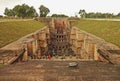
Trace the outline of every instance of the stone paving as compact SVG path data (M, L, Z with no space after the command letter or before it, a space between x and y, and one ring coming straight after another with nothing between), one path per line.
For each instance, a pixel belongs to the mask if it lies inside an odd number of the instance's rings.
M11 65L7 65L1 68L0 69L0 81L120 81L120 65L114 65L102 62L92 61L74 61L78 63L78 66L76 67L69 67L69 63L73 61L68 61L63 60L59 61L45 60L31 60L33 61L24 62Z

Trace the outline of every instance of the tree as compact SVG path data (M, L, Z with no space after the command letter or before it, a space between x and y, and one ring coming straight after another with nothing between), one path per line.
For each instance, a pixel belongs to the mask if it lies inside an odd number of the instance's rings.
M14 13L15 11L16 16L24 18L27 17L36 17L37 15L37 13L33 6L29 7L28 5L24 4L20 5L16 5L13 9Z
M26 11L27 15L27 17L37 17L38 15L36 12L36 11L33 6L31 7Z
M91 12L93 13L86 13L86 18L113 18L114 16L112 12L112 14L110 13L106 13L96 12L98 13Z
M4 14L7 15L8 15L9 11L8 7L7 9L6 7L5 10Z
M120 17L120 13L119 13L116 15Z
M29 6L25 4L21 4L23 5L16 5L13 9L18 17L23 17L21 18L27 17L28 14L27 13L29 9Z
M96 16L94 12L90 12L92 13L86 13L86 18L96 18Z
M58 17L58 15L56 14L52 14L51 18L52 17Z
M0 18L4 17L2 16L4 15L0 15Z
M120 13L116 14L118 15L114 15L115 18L120 18Z
M40 17L46 17L50 11L48 8L43 5L42 4L39 8L40 12Z
M69 17L67 15L61 14L52 14L51 18L52 17Z
M80 10L79 13L81 17L81 18L85 18L86 16L86 12L83 8L83 10Z
M11 9L5 8L5 10L4 14L9 17L11 16L15 16L15 12Z

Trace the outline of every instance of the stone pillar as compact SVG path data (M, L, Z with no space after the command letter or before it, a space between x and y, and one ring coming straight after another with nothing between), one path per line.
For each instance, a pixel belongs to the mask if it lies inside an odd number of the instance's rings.
M32 44L33 54L33 59L37 58L35 57L36 55L36 40L34 40L33 42L32 40Z
M88 58L93 59L94 59L94 51L95 45L96 44L93 43L89 44L89 49L88 53L90 54L90 57Z
M97 60L98 57L96 45L95 43L90 43L90 42L86 44L86 49L88 56L89 59Z
M28 59L28 53L27 44L24 44L23 50L25 50L24 54L23 55L22 61L27 61Z
M45 30L45 33L49 33L49 29L48 26Z
M75 35L76 33L76 38L78 41L78 32L77 29Z
M98 60L98 54L96 44L94 44L94 60Z
M86 39L84 39L83 44L83 48L86 49Z
M40 47L40 40L37 40L37 46L39 50Z
M38 44L38 40L35 40L36 48L35 46L36 50L37 50L39 46Z
M77 43L77 54L79 54L80 56L81 52L83 45L83 40L78 40Z
M42 58L41 57L41 49L38 49L37 56L38 59Z
M77 50L77 55L80 55L81 51L81 47L78 47Z
M87 41L86 36L88 35L82 34L81 35L81 40L83 40L83 47L85 50L87 45Z
M32 42L31 41L27 43L27 46L28 54L31 58L33 55L33 49Z

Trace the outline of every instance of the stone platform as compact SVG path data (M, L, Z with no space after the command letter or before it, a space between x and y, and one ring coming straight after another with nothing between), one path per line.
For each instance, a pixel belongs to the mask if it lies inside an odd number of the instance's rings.
M92 61L60 61L42 60L31 60L33 61L24 62L11 65L8 65L0 68L0 81L120 81L120 65L114 65L102 62ZM78 64L78 66L76 67L69 67L69 63L72 62L77 62Z

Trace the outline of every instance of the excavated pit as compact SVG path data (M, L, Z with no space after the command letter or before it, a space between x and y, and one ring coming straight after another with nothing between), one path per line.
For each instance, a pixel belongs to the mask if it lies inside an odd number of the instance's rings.
M48 26L47 26L36 32L26 36L16 42L13 42L13 43L2 48L2 49L0 50L5 52L4 54L2 53L0 57L0 63L9 64L10 64L16 61L27 61L33 59L45 59L58 60L62 59L69 60L73 60L88 61L92 61L90 60L97 61L103 61L116 64L120 64L119 59L120 61L120 48L97 37L88 33L78 29L79 28L73 27L70 25L71 21L67 19L61 18L55 18L48 21ZM11 53L6 50L10 50L13 52Z
M116 64L120 64L120 48L99 38L95 36L71 26L69 23L70 21L67 19L51 19L51 20L48 25L48 26L36 32L26 36L15 42L0 49L0 63L6 64L10 64L15 62L19 62L18 63L10 65L5 66L0 68L0 81L119 81L120 79L119 74L120 76L120 65L116 65ZM72 64L73 62L72 67L71 66L71 62ZM104 61L105 62L100 62L100 61ZM105 63L108 62L110 63Z
M29 56L33 59L43 59L48 57L46 56L54 57L54 59L59 57L60 58L64 58L71 57L69 58L75 57L74 59L91 60L98 60L98 57L96 45L94 42L89 39L89 35L83 33L78 31L78 30L70 25L68 20L67 19L63 19L59 18L61 19L52 19L49 23L48 27L44 28L44 30L40 30L42 31L38 33L33 35L34 36L28 37L33 39L30 43L28 39L26 46L27 54Z

